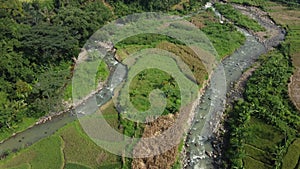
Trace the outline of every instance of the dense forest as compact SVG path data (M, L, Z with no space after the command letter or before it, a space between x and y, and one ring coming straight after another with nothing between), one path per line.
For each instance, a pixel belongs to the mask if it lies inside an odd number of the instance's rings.
M16 0L2 0L0 12L0 34L1 40L0 83L1 96L0 105L0 129L3 130L14 128L24 119L31 117L37 118L48 113L55 112L63 109L62 103L65 87L71 75L70 71L73 61L77 56L86 39L96 30L112 18L112 12L100 1L90 1L86 0L70 1L41 1L23 2Z
M70 89L69 85L72 74L71 70L81 48L89 37L104 24L113 19L120 16L136 12L149 11L169 11L174 4L178 3L178 0L162 1L145 1L137 0L133 1L121 0L109 0L105 2L101 0L49 0L39 1L1 0L0 15L1 58L0 65L0 113L0 131L10 131L18 128L19 124L27 122L26 119L38 118L49 113L53 113L64 109L63 102L67 95L70 96ZM195 1L197 0L182 4L187 8L192 6L198 3L202 4L207 1Z

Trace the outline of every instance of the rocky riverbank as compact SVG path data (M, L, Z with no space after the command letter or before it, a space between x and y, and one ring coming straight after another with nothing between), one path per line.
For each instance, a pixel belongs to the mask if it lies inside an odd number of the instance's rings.
M226 58L222 62L226 76L227 92L228 90L227 96L223 101L227 100L227 106L234 100L242 97L243 89L246 82L258 65L249 69L255 62L260 55L265 53L269 50L278 45L284 39L285 31L276 25L268 15L259 8L251 7L251 11L247 9L248 7L242 6L244 11L248 11L243 14L248 15L259 22L266 30L264 33L269 36L262 35L262 32L257 33L238 28L245 34L247 40L244 45L239 48L234 54ZM214 92L207 90L202 102L210 102L210 100L220 100L212 103L212 107L204 103L202 104L198 113L200 116L196 118L189 133L185 146L187 159L184 162L184 168L217 168L221 166L222 151L223 145L222 133L226 132L222 123L227 117L223 115L224 110L221 110L221 98L214 98ZM203 118L207 118L205 124L200 125L196 124ZM215 12L223 21L230 22L216 11ZM209 116L202 117L203 111L210 111ZM221 83L217 79L216 83Z
M260 65L259 63L255 63L253 67L250 68L246 71L243 74L235 83L230 86L230 89L227 94L226 103L226 110L230 110L232 107L235 101L236 101L243 98L243 94L247 80L251 77L253 73ZM227 132L225 127L223 126L225 125L219 125L215 133L215 137L213 137L211 143L214 149L213 154L214 161L214 165L216 168L221 167L222 163L222 156L223 152L222 151L225 143L224 142L224 133L226 133ZM223 114L222 118L222 122L221 124L225 123L224 122L227 118L227 114Z
M270 50L274 47L278 45L284 38L286 33L285 29L282 28L275 23L268 13L257 7L251 6L247 6L236 4L232 4L233 7L241 12L245 15L246 15L255 20L267 30L265 31L257 32L251 31L253 30L248 30L251 34L257 38L259 42L264 44L267 49Z
M259 8L251 6L245 6L236 4L232 4L234 8L240 11L244 14L254 19L267 30L263 32L255 32L248 30L250 34L254 36L260 43L264 45L267 50L268 51L279 45L284 39L286 32L284 29L276 25L267 12L263 11ZM249 78L253 73L260 65L257 61L253 66L244 72L236 82L230 84L230 88L226 96L226 110L230 109L233 105L235 101L243 98L243 94L246 83ZM214 137L211 143L214 148L214 154L216 155L214 159L214 164L216 168L222 167L222 161L223 151L222 153L223 148L226 143L224 139L224 133L226 132L226 128L222 125L218 128L218 132L215 133L216 137ZM226 114L223 114L222 120L227 120Z
M11 137L8 137L8 138L1 141L0 144L2 144L10 140L11 139L13 140L27 130L30 130L35 128L39 126L41 126L40 128L44 128L42 126L48 124L46 123L51 123L53 120L56 121L62 118L68 114L72 114L70 115L75 116L76 113L80 114L85 112L75 112L75 109L85 104L88 100L96 95L103 90L108 80L101 82L99 82L97 88L90 92L88 95L81 99L76 102L70 102L62 101L63 103L63 110L55 112L51 112L48 114L42 117L38 120L32 125L28 127L27 128L26 130L15 133L13 133ZM107 44L103 43L98 43L98 48L104 49L106 50L108 55L113 56L115 56L116 51L112 44L108 43ZM83 49L82 50L80 54L79 53L78 59L74 59L75 63L75 66L83 62L88 59L88 54L87 50ZM107 64L109 65L109 69L111 73L115 71L115 69L113 66L116 64ZM104 59L105 62L111 62L111 60L105 60L105 57ZM72 70L71 74L73 75L75 70ZM113 61L117 62L116 59Z
M88 95L76 102L70 101L63 101L64 110L58 112L50 113L48 113L50 114L40 118L35 124L36 125L38 125L46 123L47 121L51 121L52 119L61 115L65 113L74 111L75 109L81 105L85 104L85 102L89 99L94 96L102 90L104 86L107 82L107 80L104 81L100 82L99 82L96 89L95 89L88 94ZM74 67L88 60L88 52L84 47L78 57L78 59L74 59L75 62ZM103 48L107 50L107 52L113 56L115 56L116 50L111 43L107 43L99 42L98 44L100 48ZM114 68L113 67L109 67L111 75L114 70ZM73 69L71 73L73 78L73 76L75 69Z

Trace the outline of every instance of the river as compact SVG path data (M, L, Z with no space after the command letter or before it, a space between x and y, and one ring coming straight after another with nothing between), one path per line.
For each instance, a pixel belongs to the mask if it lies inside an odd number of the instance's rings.
M95 99L92 97L96 97L97 101L99 107L109 101L112 97L112 89L116 87L122 80L125 76L126 72L126 67L120 63L111 56L115 54L112 52L108 52L106 56L103 60L105 61L108 66L110 71L110 75L114 75L114 79L110 76L106 85L94 95L85 100L82 104L76 107L76 113L74 109L67 112L54 117L50 120L40 124L31 127L22 132L18 133L4 141L0 145L0 154L1 154L8 150L13 151L30 146L32 144L38 141L55 133L55 132L69 123L72 122L80 117L83 111L84 107L90 107L85 104L94 103L88 100ZM119 78L115 78L118 76Z
M230 90L231 90L232 84L238 80L246 69L250 67L258 58L261 55L267 52L268 50L277 45L284 40L285 31L274 24L270 18L260 19L259 13L251 13L248 10L247 12L264 27L269 31L276 32L272 36L263 41L242 28L238 28L246 37L245 43L231 55L224 59L221 63L225 72L227 91L222 91L222 86L215 84L221 83L220 74L224 72L214 72L211 78L210 85L203 95L201 103L198 106L189 132L186 140L183 164L184 168L204 169L216 168L215 164L220 162L219 155L220 150L218 146L213 148L212 142L216 136L215 133L219 128L219 123L222 118L223 113L225 109L225 103L226 97L221 97ZM213 8L217 16L221 17L221 14ZM237 5L235 7L240 9L243 7Z
M278 29L278 35L271 37L266 41L268 43L259 42L256 37L244 30L239 28L240 31L243 32L246 37L246 43L237 50L230 56L223 60L220 66L223 66L222 72L218 72L219 69L213 73L210 84L204 94L200 103L197 107L190 131L185 144L186 157L184 163L184 168L214 168L213 163L215 161L212 157L214 156L213 152L214 150L211 144L211 140L214 136L214 131L217 127L216 124L218 124L221 119L224 110L227 91L230 90L231 84L239 79L243 72L252 65L261 54L266 53L269 47L278 45L279 42L284 39L284 31L283 31L269 21L267 24L265 20L259 20L260 23L268 29ZM26 147L54 133L59 129L69 123L77 119L75 112L71 111L66 113L62 114L43 124L36 125L20 133L19 133L0 144L0 154L7 150L14 150ZM106 86L96 94L96 97L100 106L104 104L111 99L112 93L112 89L119 84L124 77L124 74L126 67L121 65L115 60L105 60L109 66L111 71L111 75L120 77L119 79L110 77ZM226 80L226 84L224 84L224 80L222 74L225 74ZM80 111L80 106L76 110ZM90 103L87 99L86 104ZM224 92L224 86L227 90ZM115 58L113 57L104 57L107 58Z

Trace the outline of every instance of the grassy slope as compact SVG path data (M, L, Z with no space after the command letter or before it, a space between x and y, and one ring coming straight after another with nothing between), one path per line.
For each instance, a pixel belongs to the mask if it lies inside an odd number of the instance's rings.
M165 50L175 54L175 55L180 56L180 57L182 60L191 70L195 79L199 85L203 84L204 80L207 80L208 73L204 65L201 60L195 52L189 48L183 45L175 44L165 41L163 41L156 46L157 48Z
M288 149L288 151L283 160L283 162L282 169L289 169L293 168L297 169L297 168L299 169L300 167L300 140L299 138L297 139L292 143Z
M267 124L262 120L252 117L246 129L250 131L249 137L247 140L247 144L249 144L260 149L265 150L274 150L274 148L273 146L281 142L284 138L282 133L275 127L271 125Z
M215 13L207 9L207 11L200 13L197 15L191 18L192 23L193 23L197 26L207 35L209 39L212 43L219 55L220 60L227 56L231 54L237 49L244 43L245 39L244 35L235 28L232 24L228 23L223 24L219 23L219 19L213 14Z
M55 169L62 168L63 164L67 168L84 168L82 167L91 168L110 168L120 168L121 164L118 156L109 153L104 150L93 142L82 130L78 121L69 124L63 128L53 135L38 142L28 148L22 150L16 154L12 154L6 159L0 162L0 168L15 168L13 167L28 168L29 165L33 169L39 169L43 168L48 169ZM110 110L105 109L106 113L110 112ZM117 116L114 121L118 121Z
M247 5L258 6L265 6L267 4L265 0L229 0L229 2L241 4Z
M212 43L219 55L218 59L220 60L227 56L231 54L244 43L245 39L244 35L238 31L236 29L233 25L228 23L224 24L219 23L219 19L216 17L212 11L208 10L209 11L204 11L194 16L189 19L191 23L200 28L207 36ZM142 49L149 48L159 47L163 45L167 45L164 43L172 39L161 36L155 38L148 37L145 39L149 39L153 41L147 41L142 38L136 38L136 41L132 38L128 40L132 43L125 43L121 45L116 44L118 49L117 54L122 61L130 55ZM162 48L165 49L167 48Z
M262 162L252 158L253 157L246 156L244 159L244 168L247 169L272 169L272 166L268 165L264 163L262 163Z
M217 3L215 6L218 11L228 19L234 23L235 25L257 32L261 31L265 31L265 27L264 29L258 22L253 19L249 18L248 16L244 15L240 12L236 10L229 4L221 4Z
M61 148L62 142L61 138L57 135L54 135L35 144L29 148L23 150L19 153L10 157L9 157L0 163L0 168L7 168L22 167L20 168L31 166L31 168L36 169L42 168L57 169L62 167L63 165L63 160Z
M249 135L244 146L245 152L246 152L246 156L243 160L246 169L247 168L254 168L261 165L270 167L272 164L271 159L272 161L270 154L276 150L274 145L278 145L284 138L282 133L275 127L273 125L267 124L262 120L260 120L254 117L252 117L250 121L246 126L246 130L249 131Z

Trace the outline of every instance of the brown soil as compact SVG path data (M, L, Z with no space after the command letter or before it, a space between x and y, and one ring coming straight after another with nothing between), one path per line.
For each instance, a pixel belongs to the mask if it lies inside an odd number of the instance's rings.
M202 63L207 59L203 58L206 56L209 56L209 53L205 53L204 51L197 51L196 50L197 54L190 48L186 46L174 44L169 42L164 41L166 42L162 42L156 46L159 48L168 51L177 55L182 59L184 63L188 65L189 69L193 70L193 74L198 84L203 84L203 82L210 71L207 65L203 65L206 63ZM185 69L183 68L179 65L180 69ZM198 54L202 56L200 56L196 55ZM191 79L194 79L192 76Z
M191 18L191 23L192 23L196 26L201 29L205 27L206 27L206 22L218 23L219 21L220 20L216 17L215 16L212 12L204 12L199 14L198 14L195 16Z
M291 82L290 83L288 87L289 87L289 96L290 96L292 101L296 107L300 110L300 69L298 68L295 72L294 74L290 79Z
M175 163L178 152L178 145L175 146L166 152L151 157L143 158L137 158L133 159L132 166L133 169L166 169L171 168L174 163ZM172 126L175 120L175 116L171 114L168 115L159 117L159 118L152 122L146 125L144 130L143 137L144 138L148 138L159 135ZM144 145L146 144L142 141L135 146L134 150L134 154L143 154L143 152L152 151L156 149L159 149L159 146L155 146L162 144L160 143L154 144L148 145L150 144ZM173 138L172 140L168 140L170 141L174 141Z
M269 2L270 6L268 8L270 16L279 24L282 25L298 25L300 21L300 11L298 10L291 10L287 7L273 3Z

